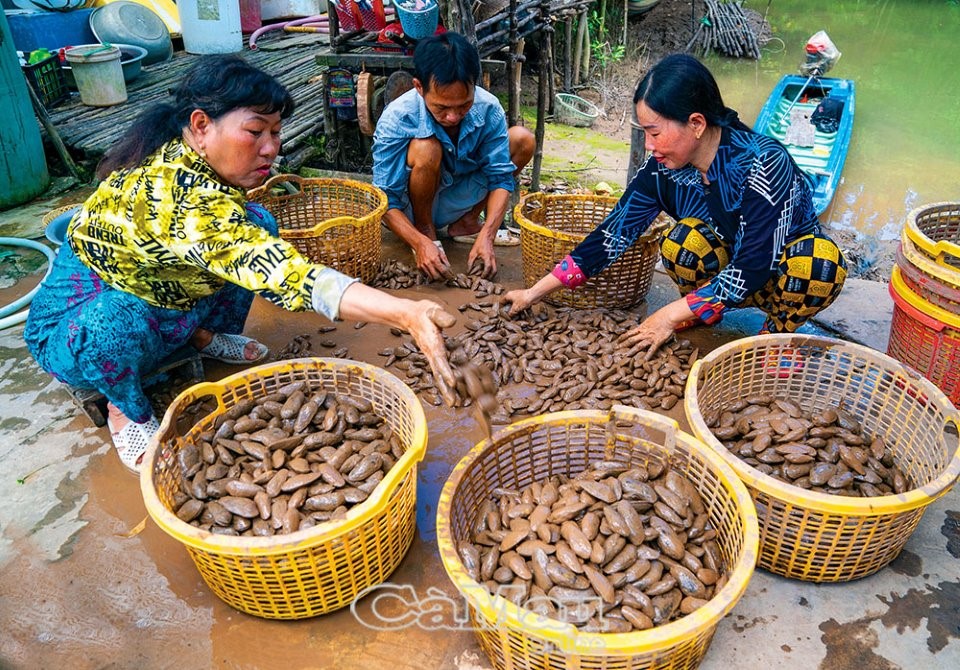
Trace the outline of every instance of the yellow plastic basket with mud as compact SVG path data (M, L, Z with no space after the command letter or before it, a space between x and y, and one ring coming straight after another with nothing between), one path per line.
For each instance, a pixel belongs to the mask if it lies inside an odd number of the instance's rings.
M375 186L354 180L330 178L305 178L292 174L280 174L273 177L260 187L249 192L248 199L262 203L277 220L281 237L292 244L311 261L324 264L369 284L378 273L381 257L381 220L387 209L387 195Z
M927 257L948 271L949 281L957 282L955 272L960 270L960 202L942 202L924 205L913 210L908 214L902 234L902 239L908 239Z
M466 603L479 644L497 669L606 670L635 670L695 668L701 662L720 620L729 613L744 592L755 566L758 537L756 513L747 491L726 462L696 438L679 430L675 421L652 412L617 405L609 411L582 410L553 413L516 422L476 445L456 466L441 492L437 516L438 544L445 569ZM460 542L470 539L477 512L498 488L519 489L554 475L574 476L598 460L615 462L631 467L654 463L670 466L693 482L704 501L727 570L728 582L708 603L675 621L646 630L626 633L595 633L579 630L571 624L547 618L519 606L471 579L456 550Z
M957 444L958 412L939 389L908 366L866 347L827 337L791 335L762 335L742 339L721 346L694 364L685 389L685 412L693 433L716 450L737 472L754 498L760 522L759 567L782 576L816 582L843 582L870 575L890 563L901 551L929 504L949 491L960 473L960 449ZM856 497L811 491L764 474L729 451L711 431L705 417L725 410L754 393L791 401L806 413L819 413L839 406L859 423L864 436L882 437L894 463L906 477L907 487L902 493L868 497Z
M514 209L514 219L520 227L523 277L528 288L548 273L601 223L618 201L616 197L593 195L565 195L536 192L525 195ZM614 309L634 307L644 299L650 287L654 270L659 256L659 238L666 226L658 220L613 264L575 290L561 288L544 299L551 304L581 308L605 307Z
M428 435L423 409L411 390L392 374L370 365L341 359L308 358L262 365L228 377L217 383L200 383L179 394L165 414L160 430L148 449L141 475L141 489L149 515L161 529L185 546L205 582L219 598L240 611L269 619L297 619L323 614L348 605L364 590L385 581L405 556L414 536L417 465L423 458ZM268 537L239 537L216 535L181 521L174 513L173 499L182 484L178 454L185 444L198 441L200 434L217 426L217 418L245 398L261 398L292 382L305 381L310 389L369 401L400 441L404 452L365 501L350 508L345 517L287 534ZM217 407L180 435L177 419L198 403L212 401Z

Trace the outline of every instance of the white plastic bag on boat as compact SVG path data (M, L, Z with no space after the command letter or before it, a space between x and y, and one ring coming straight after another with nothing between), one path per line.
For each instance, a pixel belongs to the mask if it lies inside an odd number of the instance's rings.
M806 61L799 66L801 73L808 76L825 74L839 60L841 53L825 31L821 30L808 39L805 47L806 55Z

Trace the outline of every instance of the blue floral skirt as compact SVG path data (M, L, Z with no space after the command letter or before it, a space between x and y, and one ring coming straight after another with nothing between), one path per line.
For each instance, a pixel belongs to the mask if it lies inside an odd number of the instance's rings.
M188 311L155 307L138 297L105 284L99 276L78 259L67 241L60 248L50 273L32 300L24 334L28 349L42 368L62 382L78 388L94 389L100 392L128 418L139 423L147 421L154 413L142 386L143 377L156 369L167 356L187 344L198 327L217 333L241 334L253 299L253 292L228 282L216 293L201 299ZM248 219L277 235L276 221L264 209L248 205Z

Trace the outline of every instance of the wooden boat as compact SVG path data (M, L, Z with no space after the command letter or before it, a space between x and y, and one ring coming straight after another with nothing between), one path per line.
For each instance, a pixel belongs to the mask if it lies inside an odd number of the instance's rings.
M839 78L813 77L789 74L782 77L759 113L754 128L756 132L770 136L782 142L799 166L812 179L814 207L819 215L826 210L833 196L844 165L851 137L855 110L855 89L853 81ZM832 105L839 110L839 119L834 132L825 132L812 122L820 102L828 98L838 101ZM829 127L829 123L819 125Z

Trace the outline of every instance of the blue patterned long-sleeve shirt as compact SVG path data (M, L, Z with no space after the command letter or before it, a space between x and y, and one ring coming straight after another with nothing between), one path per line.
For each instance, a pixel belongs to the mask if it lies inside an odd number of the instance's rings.
M731 249L730 263L696 293L701 299L718 301L725 306L737 306L764 285L776 269L786 245L801 236L819 232L820 228L807 179L782 145L774 139L746 130L723 128L718 151L707 172L709 185L705 185L698 170L691 165L678 169L668 169L651 158L646 160L611 213L569 254L586 277L594 276L618 259L647 229L662 210L676 220L691 217L707 222Z

